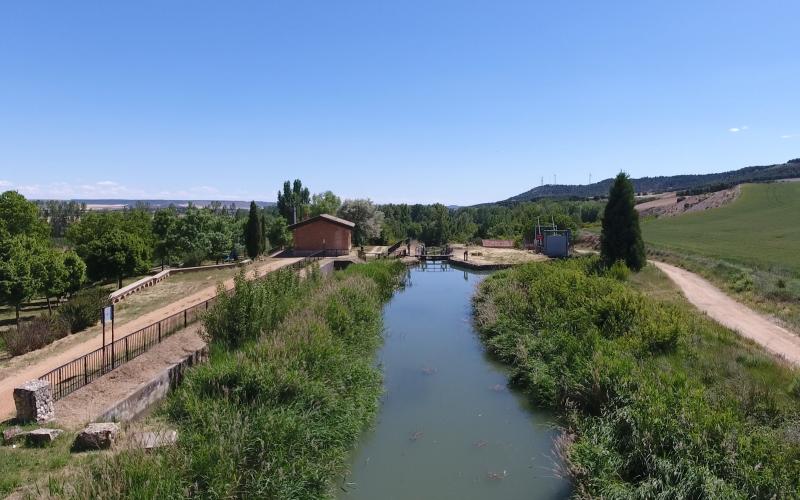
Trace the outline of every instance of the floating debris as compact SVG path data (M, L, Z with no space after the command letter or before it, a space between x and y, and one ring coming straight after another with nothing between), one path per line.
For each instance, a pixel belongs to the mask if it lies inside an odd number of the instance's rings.
M500 384L496 384L492 386L489 389L495 392L501 392L505 391L506 387Z
M410 441L414 442L422 438L424 434L422 431L417 431L413 433L412 433L410 437L409 438Z
M478 441L474 443L473 442L473 446L477 448L482 448L487 446L488 445L488 441L482 439Z
M426 375L432 375L436 373L437 371L437 369L435 368L429 367L425 367L421 369L422 373Z
M508 471L504 470L501 472L489 472L486 477L490 480L496 481L505 479L507 476L507 472Z

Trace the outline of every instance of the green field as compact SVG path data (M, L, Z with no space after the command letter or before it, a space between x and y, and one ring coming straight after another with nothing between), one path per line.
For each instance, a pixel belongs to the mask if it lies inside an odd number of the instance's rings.
M702 255L764 270L789 271L795 275L800 275L800 182L744 185L740 196L734 203L714 210L646 221L642 223L643 236L647 243L672 250Z

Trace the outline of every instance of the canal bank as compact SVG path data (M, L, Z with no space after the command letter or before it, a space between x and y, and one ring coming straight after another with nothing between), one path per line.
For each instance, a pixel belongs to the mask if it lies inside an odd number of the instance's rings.
M342 479L340 499L471 499L564 498L571 492L569 482L558 475L559 464L552 442L557 436L551 415L531 407L523 396L507 388L508 371L487 355L472 325L470 300L476 286L486 274L447 266L429 266L411 268L406 288L398 292L384 309L385 341L377 357L384 374L384 393L378 418L372 428L365 433L351 457L351 474Z

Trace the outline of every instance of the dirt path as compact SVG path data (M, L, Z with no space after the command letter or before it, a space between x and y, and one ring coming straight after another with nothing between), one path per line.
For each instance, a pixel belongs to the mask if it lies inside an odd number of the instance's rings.
M800 336L795 334L733 299L700 276L675 266L661 262L650 261L670 278L678 286L689 301L700 310L716 321L761 345L768 351L800 366Z
M14 369L4 370L0 382L0 420L12 417L16 411L13 400L13 389L28 380L35 379L55 368L89 352L102 347L102 332L86 340L52 356L34 361L24 366L18 366ZM190 306L201 303L216 295L216 284L161 308L141 316L130 322L115 327L115 337L120 338L162 319L177 313ZM302 259L299 258L288 258L269 262L248 272L246 276L250 279L292 264ZM224 282L226 289L232 288L234 283L233 277ZM105 340L110 344L110 332Z

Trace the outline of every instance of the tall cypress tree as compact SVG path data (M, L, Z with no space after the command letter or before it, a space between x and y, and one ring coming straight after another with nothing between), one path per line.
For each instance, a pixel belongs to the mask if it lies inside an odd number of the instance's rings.
M261 222L259 215L259 210L254 201L251 201L247 224L245 231L245 244L248 255L251 259L257 257L261 250L262 241Z
M634 208L635 202L633 185L626 173L620 172L616 178L609 192L609 198L605 208L602 222L601 245L601 256L604 263L610 265L619 260L623 260L629 269L639 271L646 263L645 249L641 234L638 212Z

